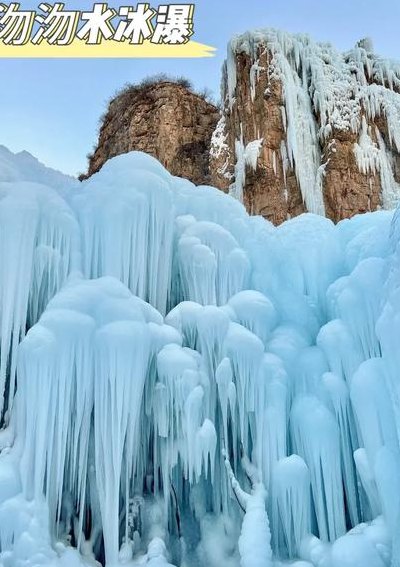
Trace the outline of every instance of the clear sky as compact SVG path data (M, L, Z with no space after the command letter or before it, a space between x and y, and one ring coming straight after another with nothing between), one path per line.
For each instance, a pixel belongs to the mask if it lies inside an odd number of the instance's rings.
M187 76L198 90L208 86L218 99L221 66L225 56L226 44L232 35L254 28L274 27L293 32L307 32L316 40L329 41L342 51L351 48L359 38L368 36L373 39L375 51L389 58L400 59L399 27L400 15L400 4L399 0L274 0L192 0L195 4L195 40L218 48L216 56L211 59L51 60L12 60L0 59L0 143L14 151L27 150L51 167L73 174L86 170L86 156L96 142L99 118L106 106L107 100L125 83L139 81L148 75L163 73ZM67 1L67 7L83 9L93 4L87 0ZM36 8L38 2L22 1L22 7ZM153 8L169 1L149 0ZM136 4L136 2L119 2L108 2L113 5Z

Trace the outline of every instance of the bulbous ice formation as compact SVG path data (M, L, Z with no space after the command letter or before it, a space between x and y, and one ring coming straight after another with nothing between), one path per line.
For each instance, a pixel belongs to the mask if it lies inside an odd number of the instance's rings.
M46 186L30 182L8 183L0 182L0 272L1 350L2 354L0 362L0 415L7 406L11 409L15 390L15 377L17 358L16 350L19 342L25 333L26 326L36 323L51 297L59 290L69 274L79 268L79 240L80 236L77 221L69 207L56 193ZM8 395L6 395L6 376L9 372Z
M274 484L273 505L274 511L271 518L275 524L274 534L276 539L275 547L285 556L294 557L299 554L301 542L311 531L311 497L310 472L304 460L296 454L279 460L274 471Z

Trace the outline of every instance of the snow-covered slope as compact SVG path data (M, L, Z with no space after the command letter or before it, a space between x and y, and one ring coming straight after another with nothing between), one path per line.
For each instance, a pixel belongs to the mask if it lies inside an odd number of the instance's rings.
M250 217L238 201L211 187L199 187L170 175L154 158L135 152L114 158L75 192L67 205L54 188L31 182L0 183L0 244L1 382L5 427L0 436L0 562L4 567L97 564L202 567L277 567L287 562L298 567L387 567L400 564L398 526L400 506L399 418L400 224L390 211L362 215L335 225L321 216L306 214L275 227L260 217Z
M79 182L74 178L53 169L47 167L28 152L24 151L17 153L13 153L4 146L0 145L0 182L31 181L48 185L60 193L65 194L73 188L78 186Z

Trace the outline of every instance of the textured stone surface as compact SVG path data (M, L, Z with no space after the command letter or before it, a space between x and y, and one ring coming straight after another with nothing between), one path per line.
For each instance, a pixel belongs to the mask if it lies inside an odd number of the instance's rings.
M357 140L357 135L350 132L336 132L334 145L331 137L325 144L323 150L323 159L327 162L323 187L326 215L336 222L342 219L352 217L354 214L377 210L381 205L381 185L379 175L372 173L364 174L358 170L353 148Z
M169 81L162 81L137 89L129 90L114 99L110 104L101 126L97 148L89 160L89 176L99 170L106 160L117 155L134 150L144 151L156 157L172 174L189 179L197 184L209 184L209 151L211 136L219 117L218 110L204 99L183 86Z
M197 184L211 184L242 200L250 214L261 215L277 224L306 211L324 214L336 222L359 213L395 206L400 195L400 66L395 67L373 54L370 42L361 42L346 54L339 53L331 45L313 43L311 39L272 30L239 35L230 42L222 79L222 112L183 85L168 80L126 90L111 102L101 127L98 145L90 160L88 176L98 171L108 158L133 150L141 150L154 156L175 175L189 179Z
M288 156L288 120L291 112L292 128L301 105L310 107L310 123L307 127L313 128L316 160L314 165L315 183L322 195L322 204L325 215L335 221L385 206L393 206L395 199L389 194L398 192L400 161L398 149L388 133L388 117L385 110L385 103L391 112L392 129L396 127L400 105L398 76L399 70L388 67L388 71L394 78L391 86L380 72L385 73L385 63L371 53L366 51L362 42L348 55L338 53L329 45L326 49L326 76L316 78L328 84L312 85L313 77L304 79L302 57L311 67L313 55L310 51L316 48L319 65L325 54L324 47L309 40L272 30L265 33L265 39L250 32L233 40L228 47L228 58L224 68L222 84L223 116L217 142L212 144L210 167L213 184L233 193L242 194L242 199L251 214L260 214L277 224L308 209L299 184L298 162L304 148L298 148L297 156ZM320 87L330 89L332 98L337 97L337 106L328 109L330 114L323 122L313 94ZM360 142L363 118L365 120L369 144L365 162L375 164L364 169L357 162L354 146ZM240 152L255 140L262 141L255 167L244 158L244 183L241 192L241 163ZM299 85L309 82L304 91L306 103L290 99L289 91L297 81ZM377 94L383 102L374 116L365 111L363 97L368 102ZM297 70L294 63L296 41L299 48L304 50ZM385 175L381 162L389 165L394 182ZM385 176L388 198L384 203L382 181ZM342 79L340 65L346 70L345 83ZM377 89L372 94L367 90L371 85ZM295 76L294 83L289 85L288 76L292 82L291 72ZM358 61L356 57L363 58L365 64ZM351 115L356 108L357 117ZM346 100L340 100L343 92ZM378 135L384 143L380 145Z
M281 223L289 217L298 215L305 211L293 168L289 167L285 172L282 163L280 146L285 136L281 108L283 104L282 93L282 84L278 81L268 82L268 72L259 75L256 97L252 100L249 81L251 61L245 54L238 54L236 62L238 79L235 102L231 108L225 103L224 118L224 133L225 143L216 161L217 150L212 146L210 165L213 184L228 191L229 185L226 180L235 181L236 141L242 139L244 144L262 138L262 144L256 170L246 166L246 175L243 193L243 201L250 214L262 215L276 224ZM260 54L260 66L267 66L267 53ZM221 164L226 164L224 169L221 173ZM268 95L264 94L268 86Z

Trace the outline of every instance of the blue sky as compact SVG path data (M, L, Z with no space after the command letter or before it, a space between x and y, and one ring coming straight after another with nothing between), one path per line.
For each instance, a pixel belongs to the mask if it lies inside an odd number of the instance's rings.
M161 72L187 76L198 90L208 86L218 98L220 79L220 69L225 56L226 44L231 36L249 29L264 27L274 27L293 32L307 32L316 40L329 41L342 50L352 47L359 38L367 36L372 37L376 52L389 58L400 59L400 45L398 41L400 14L400 2L396 0L337 0L333 1L301 0L193 0L195 4L195 39L218 48L216 56L211 59L53 60L12 60L0 59L0 143L14 151L27 150L48 165L71 174L86 170L86 156L96 142L99 116L103 113L108 99L125 83L139 81L144 77ZM87 0L65 2L68 7L82 9L93 4ZM36 7L39 2L22 2L23 7ZM155 7L164 2L157 0L150 3Z

